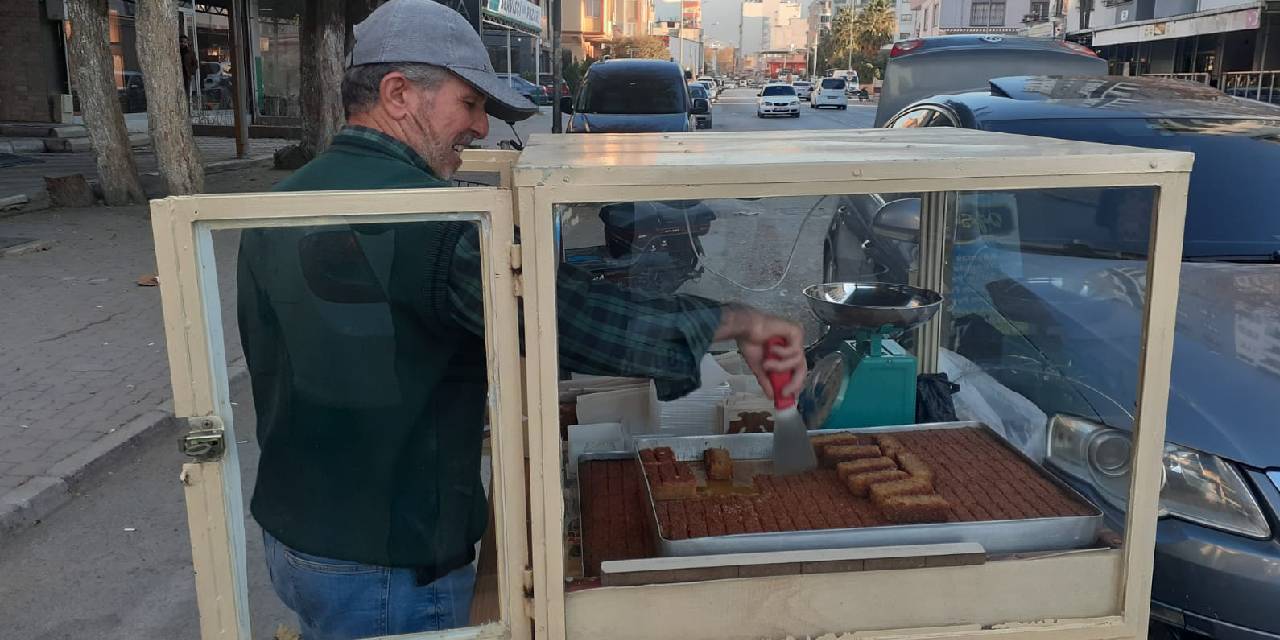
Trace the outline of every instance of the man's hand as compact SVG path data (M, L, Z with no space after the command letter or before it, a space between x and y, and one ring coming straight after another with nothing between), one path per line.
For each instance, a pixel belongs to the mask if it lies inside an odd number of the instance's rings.
M804 351L804 333L801 326L788 320L748 307L731 304L723 306L720 326L715 336L716 340L733 339L737 341L740 353L758 380L767 397L773 399L773 390L766 373L772 371L790 371L792 380L783 390L784 395L795 396L803 385L807 368ZM769 361L765 359L767 341L775 337L783 337L785 345L773 348Z

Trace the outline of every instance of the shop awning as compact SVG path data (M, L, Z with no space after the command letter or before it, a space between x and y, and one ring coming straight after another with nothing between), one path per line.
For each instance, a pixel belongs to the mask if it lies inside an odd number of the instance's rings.
M1096 47L1120 44L1168 39L1259 28L1260 9L1256 3L1246 5L1205 12L1172 19L1151 20L1109 28L1096 29L1092 31L1092 46Z
M485 0L481 7L484 21L497 26L508 28L533 36L540 36L542 31L542 7L528 0Z

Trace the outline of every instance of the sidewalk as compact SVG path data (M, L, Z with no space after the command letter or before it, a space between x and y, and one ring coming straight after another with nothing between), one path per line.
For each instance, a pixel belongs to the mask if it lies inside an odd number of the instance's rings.
M25 210L42 208L47 201L43 176L62 176L79 173L91 180L97 180L96 166L91 152L0 154L0 199L24 193L34 204L28 204ZM287 139L250 139L246 159L238 160L235 155L235 142L232 138L212 137L196 137L196 143L208 173L260 163L269 163L275 150L295 142ZM156 159L150 146L134 148L134 154L140 174L157 173ZM160 177L143 175L143 188L150 191L164 188ZM7 164L6 159L20 164Z
M176 443L181 428L170 424L170 391L159 288L138 286L137 278L155 273L154 252L147 206L36 211L0 220L0 236L29 238L51 243L49 250L0 257L0 372L0 532L35 521L70 498L76 481L95 466L110 462L112 453L132 440L157 428L168 430ZM265 191L288 172L252 168L208 176L209 192ZM224 287L234 285L235 236L215 237L220 280ZM228 320L227 354L231 371L244 371L233 315ZM224 315L234 310L234 296L223 296Z

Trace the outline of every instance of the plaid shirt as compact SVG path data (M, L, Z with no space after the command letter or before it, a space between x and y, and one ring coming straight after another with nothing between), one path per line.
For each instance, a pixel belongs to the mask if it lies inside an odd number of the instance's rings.
M695 390L700 384L700 360L709 347L720 321L721 308L718 302L694 296L647 297L592 278L588 272L563 263L558 268L556 283L560 367L582 374L627 376L653 378L661 400L676 398ZM473 334L483 335L484 327L479 229L471 224L455 248L449 294L454 319ZM378 131L364 127L348 126L337 135L359 138L420 169L434 180L439 180L418 153L404 143Z

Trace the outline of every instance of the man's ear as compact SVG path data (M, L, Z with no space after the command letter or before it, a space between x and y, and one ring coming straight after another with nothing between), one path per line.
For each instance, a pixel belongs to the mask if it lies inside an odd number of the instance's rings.
M385 75L379 83L379 96L381 104L387 115L396 120L405 119L413 110L413 97L410 93L412 86L411 82L399 71L394 71Z

